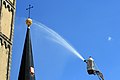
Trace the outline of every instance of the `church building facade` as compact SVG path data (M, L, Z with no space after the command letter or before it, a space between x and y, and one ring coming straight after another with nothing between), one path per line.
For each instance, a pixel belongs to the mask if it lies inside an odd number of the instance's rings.
M16 5L16 0L0 0L0 80L10 80L10 69L11 63L12 47L13 40L14 26L14 20Z

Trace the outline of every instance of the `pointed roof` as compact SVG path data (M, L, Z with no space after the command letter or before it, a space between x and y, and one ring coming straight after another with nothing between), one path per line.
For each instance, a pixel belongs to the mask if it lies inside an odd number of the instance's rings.
M27 30L26 37L24 45L23 53L21 63L19 74L18 80L35 80L34 67L33 59L32 48L31 40L30 35L30 29L28 26Z

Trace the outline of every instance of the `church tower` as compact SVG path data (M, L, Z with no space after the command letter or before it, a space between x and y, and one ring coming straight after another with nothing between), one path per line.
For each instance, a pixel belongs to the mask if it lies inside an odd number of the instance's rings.
M14 25L14 20L15 12L16 4L16 0L0 0L0 80L10 80L10 70L11 62L12 46L13 39Z
M32 50L32 46L30 32L30 27L32 23L32 19L30 17L30 9L34 7L30 5L28 6L30 7L25 10L29 10L29 15L27 21L26 19L27 29L26 36L24 45L23 52L22 56L20 69L19 73L18 80L35 80L35 75L34 66L34 62Z

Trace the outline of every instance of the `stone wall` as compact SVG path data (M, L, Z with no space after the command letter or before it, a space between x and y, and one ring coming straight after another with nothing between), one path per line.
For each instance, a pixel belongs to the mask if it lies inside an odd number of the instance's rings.
M15 6L15 0L0 0L0 80L9 80L10 78L10 69L11 63L12 47L13 38L14 28L14 24L15 8L16 4Z

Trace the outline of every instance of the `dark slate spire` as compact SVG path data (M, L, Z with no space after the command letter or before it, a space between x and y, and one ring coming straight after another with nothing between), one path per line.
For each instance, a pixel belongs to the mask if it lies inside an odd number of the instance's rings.
M19 74L18 80L35 80L34 66L33 60L32 47L30 35L30 27L27 28L26 39L25 40L23 52L21 64Z

